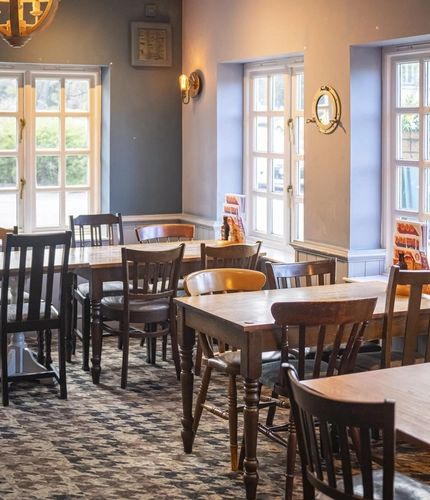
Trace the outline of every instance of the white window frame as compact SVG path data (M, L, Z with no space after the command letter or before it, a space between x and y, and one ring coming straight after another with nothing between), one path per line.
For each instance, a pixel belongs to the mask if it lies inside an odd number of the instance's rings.
M295 146L289 139L295 137L294 127L290 130L290 123L295 124L298 118L304 119L304 110L299 110L296 105L292 102L296 95L295 75L304 73L303 58L289 58L277 60L249 63L245 65L244 78L244 156L243 174L244 184L243 189L247 199L247 219L246 228L248 236L254 239L262 239L274 248L284 248L293 240L300 239L298 228L298 207L303 207L304 197L298 193L300 181L296 167L296 161L304 161L304 155L297 153ZM269 147L267 152L262 155L270 159L282 157L284 162L284 189L282 193L271 192L269 184L266 191L255 191L253 179L254 172L253 129L254 120L259 113L253 111L253 77L277 74L285 74L285 87L288 91L285 96L284 111L266 111L262 113L268 117L283 115L284 123L284 154L271 153ZM271 232L271 222L269 216L267 232L253 230L253 223L255 215L254 199L258 196L264 197L269 201L278 199L284 202L284 233L281 237ZM292 190L288 190L289 186L292 186Z
M26 123L22 133L22 139L18 144L18 150L19 166L18 179L25 179L24 194L19 202L18 213L18 226L22 232L39 232L65 230L69 228L68 216L77 214L67 214L65 199L67 191L88 191L88 208L79 213L99 213L101 204L100 180L101 176L100 148L101 142L101 73L100 68L57 68L23 65L17 66L10 70L10 65L6 67L0 65L0 76L18 77L23 85L19 87L19 101L18 124L20 118L24 118ZM35 84L35 79L39 77L61 79L63 83L65 78L86 78L90 84L89 141L89 147L86 151L89 155L89 186L69 188L65 186L64 177L64 168L60 171L61 180L60 187L55 189L60 195L59 225L51 226L36 227L35 215L36 199L36 190L35 159L36 153L34 141L35 133ZM64 123L65 111L61 110L58 114L62 123ZM60 153L63 167L66 150L62 149ZM64 135L64 127L61 127L61 134ZM61 85L61 93L65 86ZM80 114L75 112L74 117Z
M418 196L418 211L402 210L397 207L397 176L396 165L403 165L407 166L408 162L397 159L396 148L397 144L396 135L396 126L397 114L400 110L396 104L396 64L400 62L420 61L421 69L424 60L430 61L430 43L417 46L393 47L386 47L383 52L383 102L382 171L383 188L382 197L382 243L386 250L386 264L389 268L393 261L393 237L395 229L395 220L401 218L422 222L430 223L430 210L425 212L425 196L424 189L426 185L425 178L427 169L430 169L430 161L425 158L424 138L425 116L430 114L430 106L424 106L426 99L425 89L430 85L430 74L426 75L429 81L420 80L420 106L416 108L411 108L411 112L418 113L420 118L419 137L419 159L410 163L419 168L419 182L420 190ZM401 112L407 113L409 108L402 107ZM424 72L420 71L420 75L424 76ZM426 132L430 138L430 130ZM428 152L426 157L430 158ZM428 96L426 101L430 101Z

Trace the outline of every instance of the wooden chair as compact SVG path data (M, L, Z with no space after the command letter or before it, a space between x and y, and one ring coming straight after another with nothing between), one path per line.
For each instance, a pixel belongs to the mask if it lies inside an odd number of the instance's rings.
M100 214L80 215L76 217L70 216L70 228L72 232L72 247L96 246L109 245L124 245L124 240L122 218L121 213L115 215L111 214ZM82 348L83 360L82 369L88 371L89 367L90 337L91 315L89 293L89 284L86 282L78 285L76 277L75 276L73 290L73 353L75 353L76 339L79 339L82 343ZM122 282L105 282L103 285L103 295L115 295L122 294ZM80 304L82 309L81 330L78 326L78 304Z
M61 399L67 398L66 374L66 329L70 319L67 309L68 283L68 263L71 238L71 231L61 233L8 235L5 248L2 287L3 297L12 285L14 303L10 304L6 301L1 302L1 371L2 405L9 406L9 383L19 380L37 380L47 378L54 378L58 381ZM38 335L38 345L37 362L46 367L45 371L34 373L8 373L8 335L35 331ZM58 369L54 366L51 355L51 342L52 330L58 330ZM59 304L57 309L52 306L54 294L54 276L57 272L59 276ZM17 259L19 265L18 270L11 270L11 252L19 252ZM27 300L24 300L24 286L27 290ZM31 271L28 270L29 262L31 262Z
M238 470L238 447L237 443L238 425L238 413L243 407L238 408L237 399L236 377L240 374L240 352L236 350L223 351L223 345L218 343L219 351L215 352L212 340L209 336L201 332L197 332L198 340L204 355L203 362L205 368L196 402L193 425L193 431L197 432L203 410L204 409L215 415L228 420L230 441L231 465L232 470ZM267 280L264 274L258 271L246 269L219 268L215 269L197 271L186 276L184 282L184 288L188 295L192 296L221 293L229 293L261 290ZM227 374L229 378L228 387L228 410L220 408L206 402L206 398L213 370ZM279 353L264 353L263 360L267 361L279 358Z
M2 252L4 252L6 247L6 243L7 235L10 234L18 234L18 227L14 226L12 229L0 227L0 237ZM9 289L8 296L8 300L10 304L11 298L11 293ZM24 295L24 300L28 300L28 295L26 291ZM0 296L0 300L1 302L1 298Z
M127 385L127 379L130 338L148 339L170 335L172 347L173 358L178 379L180 378L180 365L176 324L176 309L173 300L176 295L176 290L185 246L184 242L175 248L158 251L137 250L126 247L122 247L123 296L107 296L102 299L101 306L101 312L106 321L113 321L118 322L118 328L104 322L103 328L109 333L120 337L123 353L121 386L124 390Z
M357 357L356 366L356 371L362 371L374 369L413 364L418 361L430 362L430 344L429 339L430 325L428 321L424 327L419 321L423 285L430 285L430 270L402 270L397 266L392 266L390 271L382 329L382 348L381 352L360 353ZM398 288L403 286L403 292L407 291L407 299L408 303L403 338L398 340L404 345L393 349L393 339L391 335L393 322L397 320L394 315L394 305ZM423 347L419 347L419 343L424 343Z
M297 262L291 263L278 263L266 262L266 272L270 289L279 289L315 285L334 284L336 281L336 270L337 258L329 258L321 260Z
M216 268L234 268L251 269L255 270L257 267L259 254L262 243L262 241L258 241L254 244L234 244L222 246L209 246L204 243L201 243L201 269Z
M135 228L137 240L141 243L146 243L168 241L174 241L193 240L195 231L195 226L191 224L160 224L156 225L155 224Z
M360 402L331 399L309 389L300 382L294 367L287 363L283 369L295 422L301 462L304 500L314 500L318 490L320 499L336 498L338 500L379 499L384 500L430 498L430 487L395 471L396 454L395 419L395 402L388 400L381 402ZM382 461L376 462L372 454L371 432L373 428L382 428ZM335 436L336 443L332 443Z
M285 379L285 372L280 369L282 362L289 362L297 368L299 379L316 378L348 373L353 371L357 355L362 342L365 329L373 313L378 298L366 298L366 299L299 302L279 302L272 305L271 311L275 321L281 330L281 362L263 364L260 382L265 386L271 388L277 396L290 397ZM275 427L259 423L258 428L261 433L288 448L287 461L287 498L291 499L296 457L296 439L294 425L291 412L289 424ZM318 333L318 339L313 359L307 359L306 354L309 343L308 339L309 331ZM298 335L299 348L295 353L297 359L289 361L289 335ZM327 361L323 361L324 349L328 345L332 346ZM279 434L283 431L288 431L287 440Z

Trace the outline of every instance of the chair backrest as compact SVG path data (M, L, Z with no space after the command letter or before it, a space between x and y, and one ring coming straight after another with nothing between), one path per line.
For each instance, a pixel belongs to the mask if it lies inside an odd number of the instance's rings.
M382 337L382 351L381 368L389 367L391 362L392 338L391 334L393 326L393 322L397 320L394 315L394 307L398 286L403 286L403 293L406 289L408 302L405 326L402 365L414 364L417 356L417 347L418 335L425 333L427 334L427 342L426 351L424 355L424 362L430 362L430 347L429 336L430 326L428 320L425 329L420 323L420 314L423 285L430 285L430 270L402 270L397 266L392 266L390 271L384 315Z
M109 245L123 245L124 241L122 217L120 213L115 215L111 214L92 214L80 215L76 217L70 216L70 229L72 232L72 247L96 246Z
M289 288L305 286L330 284L334 284L336 280L336 258L330 258L316 261L308 261L289 263L278 263L266 262L266 271L268 278L269 289L274 289Z
M352 372L354 367L358 351L362 343L364 332L368 322L371 318L378 298L363 298L365 299L289 302L278 302L273 304L271 310L275 323L281 327L281 362L287 362L289 351L289 335L295 334L293 327L298 327L298 341L299 347L295 355L298 360L298 373L300 379L310 378L309 373L306 378L306 347L315 347L314 359L312 361L312 378ZM285 390L286 386L285 380L280 379L275 385L280 394L287 394ZM332 346L328 352L323 351L326 346ZM328 360L323 360L324 354L328 354Z
M173 306L173 299L176 295L180 270L184 252L185 244L181 243L175 248L157 251L138 250L125 247L121 248L122 256L122 266L124 290L129 291L124 296L124 310L127 314L129 300L151 300L168 299Z
M191 273L184 278L184 289L188 295L193 296L209 294L237 292L244 291L254 291L261 290L265 284L266 278L264 274L258 271L246 269L224 268L219 268L215 269L203 270Z
M168 241L176 241L191 240L194 238L195 226L191 224L160 224L156 225L154 224L135 228L135 231L138 242L142 243L146 243Z
M349 500L362 498L371 499L376 497L385 500L393 500L395 453L395 401L375 402L370 403L364 402L344 401L328 398L304 386L299 380L293 366L286 364L284 368L296 429L301 460L304 500L315 499L315 489L332 498ZM375 464L372 458L372 429L382 429L382 481L377 481L379 488L383 484L382 495L375 495L375 483L372 470ZM353 481L361 485L361 492L357 486L353 490ZM351 435L354 444L351 448ZM336 446L332 441L336 438ZM359 476L354 475L361 472Z
M7 290L12 284L13 294L13 304L8 305L7 301L1 301L1 321L2 333L54 329L64 327L65 315L61 313L66 309L67 286L71 286L68 279L68 263L71 240L71 231L60 232L60 233L8 235L6 242L2 283L2 296L7 296ZM54 296L54 278L55 274L59 275L60 296L57 310L59 314L55 318L51 316L51 308ZM11 269L12 258L14 263ZM24 290L26 296L24 300Z
M206 269L194 272L187 275L184 280L184 289L188 296L193 296L240 292L248 292L261 290L266 281L266 277L264 273L254 270L249 269L227 268L216 268L214 269ZM199 343L206 358L214 358L214 346L210 337L203 332L198 332ZM223 342L218 342L218 352L225 352L225 346ZM232 350L236 350L233 345Z
M257 266L259 254L262 242L258 241L254 244L234 244L222 246L212 245L208 247L205 243L201 243L201 269L216 268L238 268L255 270Z
M0 227L0 238L2 251L4 252L6 247L6 239L8 234L18 234L18 228L19 227L15 226L14 227L10 229L8 228Z

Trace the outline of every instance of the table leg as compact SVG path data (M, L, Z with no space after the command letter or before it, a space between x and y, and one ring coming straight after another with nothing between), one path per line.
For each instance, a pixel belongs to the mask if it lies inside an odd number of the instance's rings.
M258 482L258 478L257 441L257 433L259 413L259 379L244 378L244 400L245 404L244 413L244 429L245 449L244 472L243 480L245 484L247 500L255 500Z
M179 306L177 313L178 341L180 348L181 374L181 381L183 416L181 420L182 426L181 434L185 453L191 453L195 434L193 430L193 415L192 411L193 401L193 386L194 382L193 367L193 361L192 357L195 340L195 331L185 326L185 312L183 308Z

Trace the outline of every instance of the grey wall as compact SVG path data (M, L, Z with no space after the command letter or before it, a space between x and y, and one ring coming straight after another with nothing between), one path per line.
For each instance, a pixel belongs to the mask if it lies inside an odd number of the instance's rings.
M78 66L91 65L103 67L103 82L102 203L102 211L121 212L125 215L182 212L181 190L182 176L181 114L182 106L179 95L178 78L182 71L182 16L180 0L156 0L157 17L145 17L145 2L141 0L61 0L56 16L51 26L43 32L35 35L22 49L12 49L0 39L0 62L13 63L29 63ZM131 21L172 23L173 55L173 67L131 67L130 62L130 30L129 25Z

